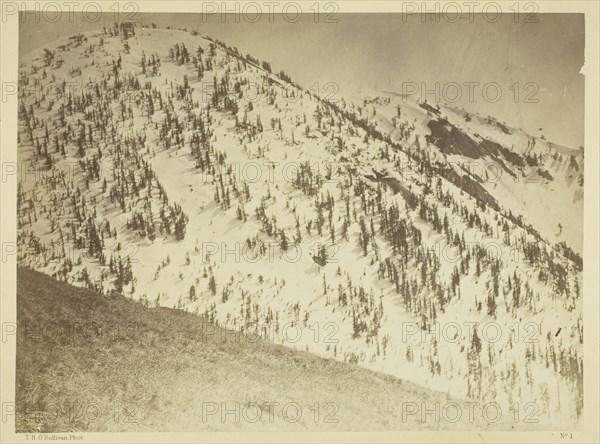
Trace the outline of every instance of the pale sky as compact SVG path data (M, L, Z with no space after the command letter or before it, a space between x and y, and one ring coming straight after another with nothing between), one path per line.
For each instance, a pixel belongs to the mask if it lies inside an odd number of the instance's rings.
M454 105L485 115L490 114L512 126L521 127L533 135L543 135L554 142L576 148L584 143L584 76L579 72L584 64L584 14L538 14L539 23L525 23L521 18L506 14L497 23L490 23L475 15L472 24L465 19L456 23L428 20L424 23L418 15L404 17L398 14L336 14L337 23L315 23L313 15L305 15L296 23L285 22L278 14L271 23L265 13L259 22L235 21L235 16L203 16L199 14L137 14L134 18L140 22L198 30L201 35L209 35L271 64L275 71L283 70L304 87L309 87L317 82L322 92L326 82L335 82L340 88L340 94L366 87L399 92L416 82L418 87L417 96L421 96L422 89L434 90L436 82L440 84L440 102L453 99L458 91L455 86L442 88L450 82L457 82L462 96ZM74 21L69 21L66 13L59 23L36 22L33 14L25 16L20 28L20 49L24 54L61 36L112 24L114 14L107 14L96 23L85 23L77 13ZM490 99L500 90L502 97L495 103L484 99L484 85ZM435 94L427 94L427 101L435 101ZM538 103L524 103L528 95ZM469 88L475 101L469 103ZM520 93L515 97L515 82Z

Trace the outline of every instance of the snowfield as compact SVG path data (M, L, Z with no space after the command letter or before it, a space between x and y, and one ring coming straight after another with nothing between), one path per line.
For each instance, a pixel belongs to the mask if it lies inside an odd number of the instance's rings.
M554 429L579 426L583 405L582 311L583 149L572 150L508 127L493 119L444 106L416 102L392 92L361 91L352 97L321 100L292 82L285 73L272 74L270 66L210 38L182 30L139 27L86 33L49 43L46 49L22 58L20 67L18 239L19 264L73 284L107 293L114 290L146 305L179 308L225 328L258 334L276 343L387 373L460 399L496 404L521 428L544 426Z

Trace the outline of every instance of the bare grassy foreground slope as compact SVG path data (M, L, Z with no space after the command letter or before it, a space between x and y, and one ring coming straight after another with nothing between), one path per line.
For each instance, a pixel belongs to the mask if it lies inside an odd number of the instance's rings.
M456 407L465 405L446 396L388 376L220 329L182 311L168 308L147 308L122 296L110 297L68 285L34 271L18 268L17 400L16 428L18 432L261 430L335 430L468 429L488 427L478 409L472 422L465 407L455 423L443 420L456 416ZM422 417L420 409L440 407L439 422L432 413Z

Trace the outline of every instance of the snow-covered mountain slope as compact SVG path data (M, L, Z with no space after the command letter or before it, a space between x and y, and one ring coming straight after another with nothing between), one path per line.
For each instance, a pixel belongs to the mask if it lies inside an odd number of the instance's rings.
M583 248L583 181L584 159L582 148L575 150L555 144L544 139L528 135L523 130L510 127L489 116L484 117L444 105L432 105L425 102L418 103L412 97L391 92L376 93L371 91L353 97L353 102L365 109L364 113L379 130L400 142L417 143L433 156L439 157L463 170L468 170L497 201L504 208L533 226L546 239L552 243L564 242L580 256Z
M22 60L19 118L19 263L66 281L105 292L116 291L148 305L182 308L231 329L256 332L275 342L392 374L453 396L481 403L498 402L502 409L556 429L579 422L582 406L581 245L581 193L574 170L582 171L582 154L575 155L576 166L551 154L557 149L538 140L529 148L504 140L491 124L467 122L459 111L419 104L402 104L397 121L397 98L389 96L326 101L299 87L283 72L273 74L268 64L195 32L139 27L92 32L63 39ZM464 159L496 162L504 172L497 183L463 164ZM539 165L534 177L553 176L527 188L510 174L532 173L517 158ZM539 214L532 205L549 208L557 202L568 206Z

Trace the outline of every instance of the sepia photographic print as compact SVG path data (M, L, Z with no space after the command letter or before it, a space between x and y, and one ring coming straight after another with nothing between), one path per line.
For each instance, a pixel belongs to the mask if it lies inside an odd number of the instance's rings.
M259 441L598 442L598 3L592 2L196 2L2 2L2 441L161 442Z

